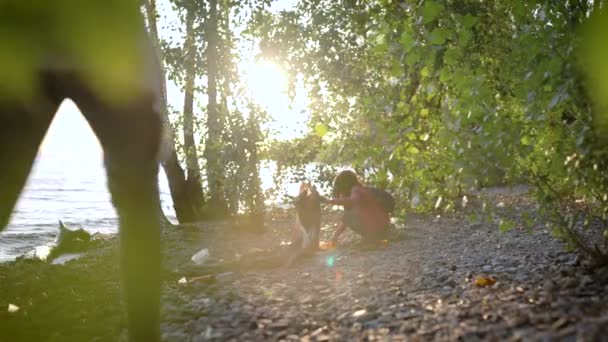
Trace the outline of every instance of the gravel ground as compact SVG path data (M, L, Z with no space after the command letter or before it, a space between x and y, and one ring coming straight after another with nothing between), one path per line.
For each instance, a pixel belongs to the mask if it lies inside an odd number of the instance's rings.
M532 229L517 227L502 234L494 223L471 223L462 215L408 217L406 226L396 230L389 242L378 246L362 245L354 235L347 235L336 250L323 252L301 260L289 268L284 267L285 248L280 246L293 222L292 213L270 213L266 232L250 232L238 221L167 228L164 233L165 253L165 282L163 292L163 336L166 341L239 340L414 340L563 340L596 341L608 339L608 269L589 269L580 257L568 251L541 225ZM114 340L124 337L124 320L116 269L116 240L112 238L99 241L86 257L61 265L24 261L0 265L0 307L16 304L20 309L15 313L0 312L0 340ZM524 212L534 216L534 205L515 199L503 214L517 221ZM211 257L202 265L194 265L189 257L206 246ZM323 221L330 225L338 216L330 212ZM495 284L482 287L483 280ZM322 235L327 236L331 229L325 229Z

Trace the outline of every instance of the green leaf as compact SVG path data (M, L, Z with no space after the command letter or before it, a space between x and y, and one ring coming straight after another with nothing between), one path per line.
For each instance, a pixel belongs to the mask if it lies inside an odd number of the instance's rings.
M446 83L451 79L451 75L448 69L446 68L442 68L440 72L439 78L441 82Z
M452 49L446 51L443 58L444 64L448 65L452 65L456 64L457 57L456 52L456 51Z
M406 61L407 65L411 66L413 65L420 60L420 53L416 50L414 49L408 53L405 59L405 63Z
M396 77L398 77L402 75L403 73L402 65L396 61L391 65L390 72L391 76Z
M449 32L444 29L438 28L437 28L431 32L429 41L430 40L431 44L437 45L441 45L445 43L446 39L449 35Z
M470 14L466 14L462 19L462 23L465 28L469 29L473 27L478 21L478 18Z
M403 32L403 33L400 38L400 43L404 51L407 52L414 46L415 41L413 37L406 32Z
M469 43L472 37L471 31L467 29L461 29L459 33L459 42L461 45L465 45Z
M421 71L420 73L422 77L428 77L430 74L428 67L425 66Z
M318 137L321 138L327 134L329 130L328 130L327 126L326 126L322 124L317 124L314 129L315 129L315 132Z
M440 4L434 1L426 1L423 10L422 9L423 23L425 24L429 23L435 19L442 11L444 7Z
M407 153L414 155L419 153L419 150L415 147L410 145L406 150Z

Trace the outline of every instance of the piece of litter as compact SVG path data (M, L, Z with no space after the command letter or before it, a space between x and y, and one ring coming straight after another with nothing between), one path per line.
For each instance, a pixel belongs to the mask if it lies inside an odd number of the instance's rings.
M214 276L212 275L206 275L202 276L196 277L191 278L189 282L191 283L195 282L200 283L211 283L215 281L216 280Z
M187 283L187 278L185 277L183 277L179 279L178 282L179 284L183 284Z
M202 249L198 252L192 256L191 260L197 265L201 265L208 259L209 255L209 251L207 248L203 248L205 249Z
M12 304L8 304L8 312L10 313L14 313L18 311L19 309L20 308L16 305Z

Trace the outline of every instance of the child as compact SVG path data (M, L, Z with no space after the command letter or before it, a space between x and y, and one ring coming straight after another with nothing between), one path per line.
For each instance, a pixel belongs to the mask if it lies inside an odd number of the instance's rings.
M333 189L333 196L336 198L327 200L327 203L337 205L344 206L344 213L341 221L336 230L331 236L328 242L335 246L339 237L345 230L348 227L363 237L364 241L371 242L379 241L385 238L388 232L390 221L389 215L394 206L394 201L391 195L382 190L365 186L359 181L355 173L349 170L346 170L339 173L334 180Z

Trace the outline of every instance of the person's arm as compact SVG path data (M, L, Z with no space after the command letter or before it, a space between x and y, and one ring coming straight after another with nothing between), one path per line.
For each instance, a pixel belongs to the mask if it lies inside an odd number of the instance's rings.
M344 206L351 206L360 199L361 195L361 188L359 187L354 187L352 190L350 197L343 197L339 198L329 199L327 201L328 204Z

